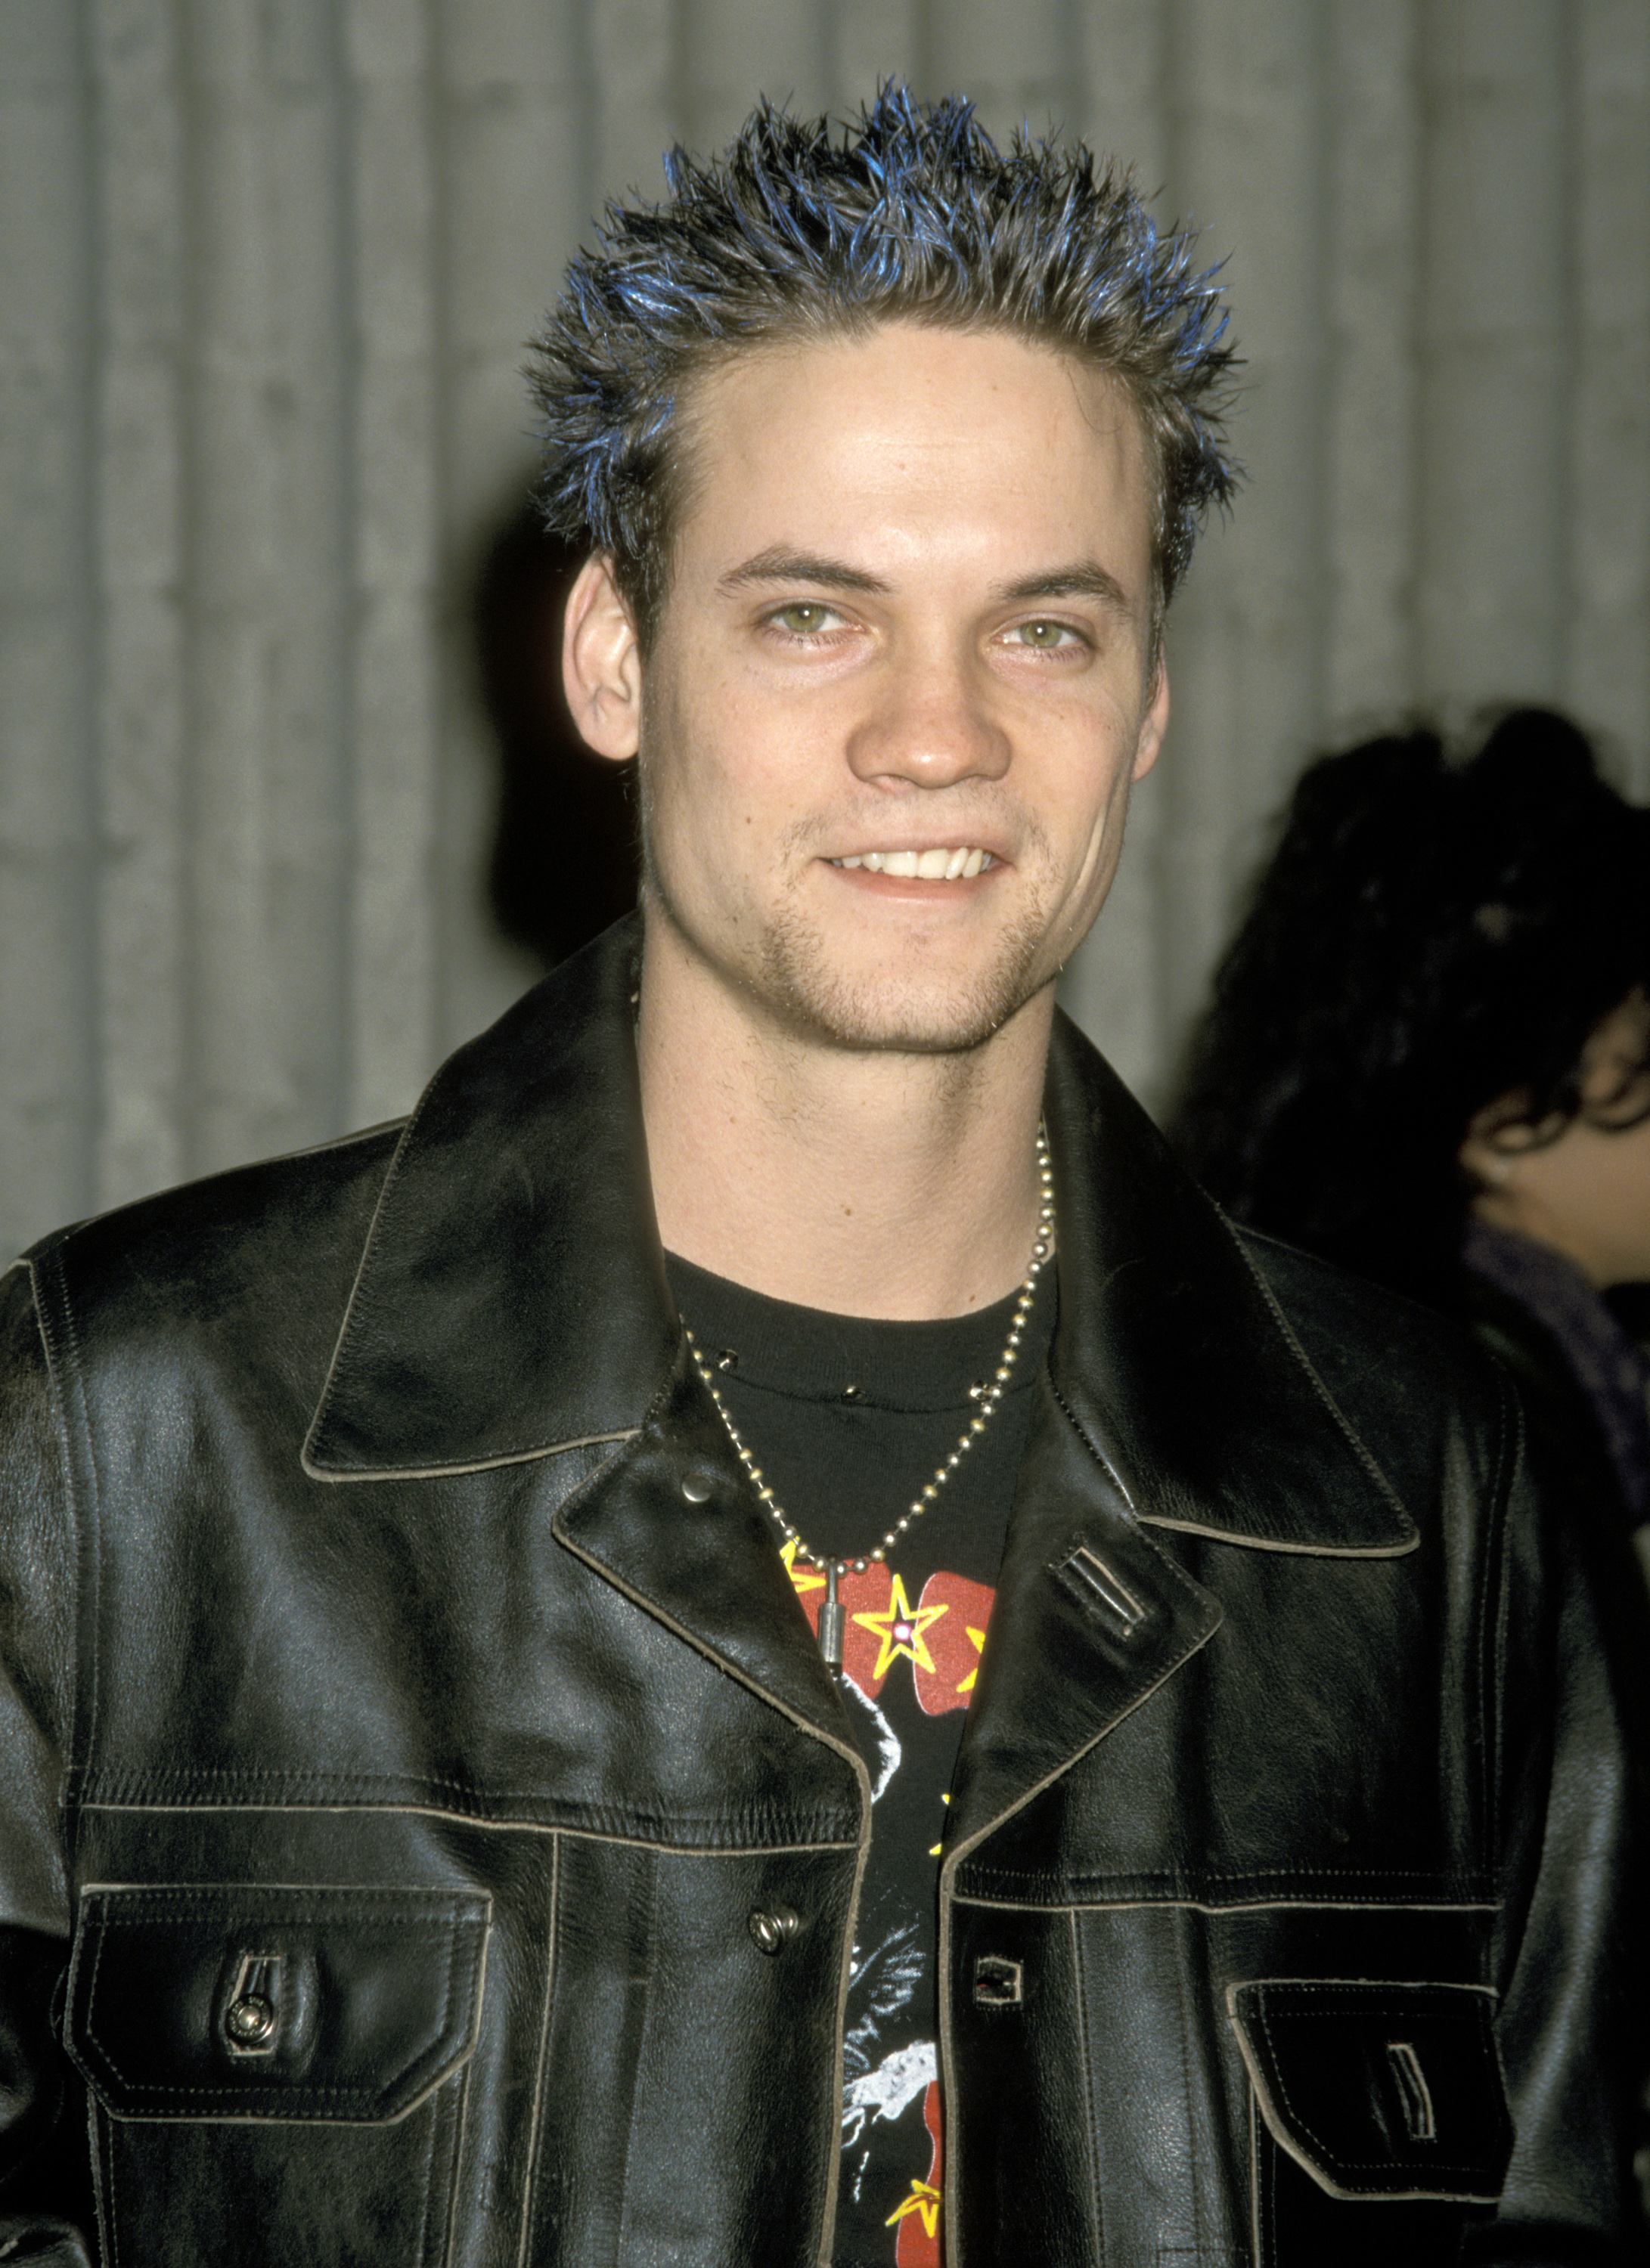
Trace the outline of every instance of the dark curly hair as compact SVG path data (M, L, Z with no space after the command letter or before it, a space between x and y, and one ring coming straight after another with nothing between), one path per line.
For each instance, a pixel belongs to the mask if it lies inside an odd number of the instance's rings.
M1598 775L1590 742L1561 715L1524 708L1503 716L1468 761L1455 761L1437 733L1425 728L1373 740L1315 762L1298 782L1278 845L1215 979L1212 1001L1196 1035L1171 1138L1204 1184L1236 1218L1445 1305L1474 1185L1457 1156L1474 1116L1507 1098L1505 1128L1523 1141L1552 1139L1581 1111L1580 1056L1595 1027L1650 978L1650 813L1625 803Z
M662 205L608 206L595 246L571 261L564 293L532 347L528 380L543 420L542 512L556 534L610 557L646 650L665 592L670 532L683 484L676 425L684 393L696 376L726 356L773 341L860 336L890 319L999 331L1068 351L1108 370L1127 390L1141 416L1155 473L1154 624L1188 565L1197 530L1212 503L1228 501L1237 475L1225 452L1222 423L1232 353L1213 271L1198 271L1187 234L1160 235L1126 175L1020 132L1001 153L961 99L923 105L893 84L836 136L827 118L806 122L762 102L722 158L698 164L678 147L665 160L669 197Z

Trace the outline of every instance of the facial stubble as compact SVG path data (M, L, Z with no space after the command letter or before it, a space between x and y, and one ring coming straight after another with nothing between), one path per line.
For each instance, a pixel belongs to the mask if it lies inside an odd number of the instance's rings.
M854 979L836 964L825 929L795 900L773 912L740 958L742 966L724 972L792 1039L844 1051L961 1057L981 1048L1057 974L1059 962L1044 965L1052 916L1035 897L998 931L987 964L969 976L954 978L940 969L932 983ZM647 764L641 769L640 809L645 914L653 910L694 950L694 929L675 902L654 852ZM1050 872L1047 840L1035 821L1021 814L1019 827L1022 858ZM799 828L786 850L806 850L807 828Z

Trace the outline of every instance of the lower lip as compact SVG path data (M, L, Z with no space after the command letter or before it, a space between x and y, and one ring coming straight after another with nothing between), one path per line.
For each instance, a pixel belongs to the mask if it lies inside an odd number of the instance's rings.
M895 875L866 868L844 868L827 860L831 872L845 882L878 897L913 898L929 903L943 898L971 896L1006 869L1001 859L971 877L959 877L954 880Z

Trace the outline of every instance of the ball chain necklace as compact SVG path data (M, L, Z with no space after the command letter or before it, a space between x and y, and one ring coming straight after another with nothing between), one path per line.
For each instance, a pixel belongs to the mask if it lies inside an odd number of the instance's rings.
M850 1571L863 1574L871 1564L880 1564L916 1520L933 1506L998 1410L1017 1362L1038 1278L1054 1249L1054 1213L1052 1174L1045 1129L1039 1125L1036 1149L1039 1182L1039 1209L1031 1258L1016 1298L1006 1340L992 1376L969 1390L978 1405L956 1442L881 1540L867 1555L851 1558L826 1557L810 1547L778 1502L738 1430L690 1328L684 1332L697 1370L718 1412L737 1455L785 1543L795 1546L792 1562L824 1572L828 1592L820 1613L819 1642L826 1663L836 1671L843 1667L846 1611L837 1594L840 1579Z

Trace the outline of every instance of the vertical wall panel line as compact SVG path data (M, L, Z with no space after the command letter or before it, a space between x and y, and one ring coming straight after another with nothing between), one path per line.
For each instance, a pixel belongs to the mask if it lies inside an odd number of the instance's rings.
M410 1108L438 1057L439 913L433 872L441 725L436 598L443 494L445 258L438 213L439 121L434 89L436 26L431 0L348 0L344 56L350 82L350 229L355 343L350 442L353 490L350 824L355 852L345 980L349 1123L374 1123Z
M1556 319L1559 351L1556 384L1558 413L1555 456L1557 544L1555 562L1555 636L1551 681L1553 699L1559 699L1573 674L1571 660L1576 640L1581 599L1571 531L1575 526L1580 484L1574 411L1586 367L1584 286L1581 266L1581 176L1580 50L1585 33L1585 7L1564 0L1556 36L1560 63L1558 115L1561 260L1558 268Z
M182 576L186 205L180 103L180 25L172 0L92 0L98 110L93 170L99 241L99 340L97 367L98 789L102 876L98 895L99 1047L104 1074L98 1123L97 1203L117 1204L179 1179L189 1162L184 1048L189 984L185 922L188 802L187 631Z
M1423 336L1425 435L1419 607L1422 689L1427 699L1460 708L1514 698L1552 698L1558 693L1565 537L1560 468L1565 452L1563 220L1562 7L1558 0L1440 0L1429 13L1425 62L1428 116L1427 273Z
M7 983L0 1013L0 1130L7 1156L1 1197L8 1261L18 1246L85 1208L93 1196L92 1144L99 1084L94 967L92 543L93 408L90 377L95 335L96 250L91 195L89 39L85 7L33 1L11 11L0 66L0 194L7 220L0 251L0 474L6 490L7 541L0 558L0 709L4 711L4 774L0 782L0 945Z
M98 747L96 691L103 651L93 520L97 424L93 366L103 264L96 200L83 185L80 223L85 247L77 328L83 359L71 395L77 445L72 488L75 532L73 540L82 667L74 687L70 751L75 846L69 860L68 902L75 909L65 943L67 988L79 1014L63 1035L80 1103L71 1130L66 1160L76 1190L76 1205L97 1201L96 1135L104 1108L97 958L99 929L96 760ZM96 116L87 0L75 0L67 15L72 26L76 124L82 146L89 149Z
M80 1100L67 1152L78 1204L97 1201L96 1137L105 1108L97 953L100 932L96 691L103 652L93 517L97 426L94 365L103 261L97 205L87 184L82 188L80 222L85 248L77 328L84 360L71 394L77 446L73 482L74 552L82 668L73 689L73 726L70 743L75 846L69 861L68 903L75 909L65 943L67 988L79 1014L63 1035L73 1063L72 1078ZM77 139L89 151L95 119L92 33L86 0L75 0L68 13L72 30Z
M1418 248L1416 10L1413 0L1334 0L1334 65L1325 116L1332 141L1325 166L1332 269L1324 306L1329 349L1324 387L1327 431L1323 717L1332 734L1382 727L1413 700L1416 664L1412 579L1416 536L1416 266Z
M179 1117L183 1171L201 1171L200 1140L204 1087L200 1027L199 969L207 934L200 902L199 855L193 831L203 785L199 688L199 584L202 390L198 356L203 321L197 225L203 198L198 146L199 101L189 53L193 29L189 0L175 0L176 97L179 118L180 181L178 386L181 411L179 441L179 585L180 651L177 922L180 941L178 1073Z

